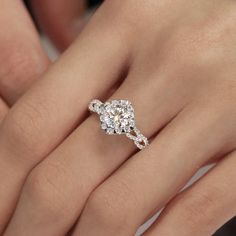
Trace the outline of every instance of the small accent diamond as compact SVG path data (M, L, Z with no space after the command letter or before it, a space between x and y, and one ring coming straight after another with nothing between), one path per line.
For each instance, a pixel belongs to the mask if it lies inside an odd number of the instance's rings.
M132 128L130 127L134 127L135 123L134 118L134 114L132 106L129 101L123 100L113 100L113 101L105 103L105 109L100 118L102 128L106 126L108 128L104 130L109 134L121 134L126 132ZM113 132L110 131L112 130Z
M132 105L129 101L125 100L113 100L109 102L102 103L102 102L96 99L91 102L89 106L89 111L96 112L99 116L100 114L101 129L105 131L108 135L115 135L125 134L129 139L133 140L135 144L139 149L143 149L148 145L148 141L146 137L142 135L140 131L136 128L135 121L134 110Z

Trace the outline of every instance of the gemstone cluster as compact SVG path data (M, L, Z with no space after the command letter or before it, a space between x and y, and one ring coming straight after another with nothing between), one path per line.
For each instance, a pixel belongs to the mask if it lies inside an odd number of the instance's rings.
M89 109L99 114L100 116L101 128L108 134L123 134L131 132L134 129L135 125L134 110L131 103L129 101L125 100L112 100L111 102L101 103L99 100L95 100L90 103L90 105Z
M129 139L133 140L134 144L140 149L142 149L149 145L148 139L139 131L135 124L135 119L134 110L132 105L129 101L125 100L114 100L107 102L103 103L97 99L91 101L89 105L89 110L96 113L100 116L100 121L101 127L107 134L112 135L116 135L125 134Z

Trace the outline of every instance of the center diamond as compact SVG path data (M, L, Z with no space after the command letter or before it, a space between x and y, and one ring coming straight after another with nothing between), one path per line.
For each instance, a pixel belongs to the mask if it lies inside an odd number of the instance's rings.
M102 108L102 112L100 116L101 126L103 130L105 130L106 133L111 134L120 134L130 132L134 129L135 125L134 114L134 110L130 102L125 100L112 100L114 101L104 103Z

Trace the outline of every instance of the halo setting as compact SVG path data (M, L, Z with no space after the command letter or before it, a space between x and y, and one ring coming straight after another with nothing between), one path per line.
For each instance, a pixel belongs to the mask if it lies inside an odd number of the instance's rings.
M98 114L100 118L101 129L105 131L108 135L118 135L125 134L128 138L132 139L138 148L142 149L148 145L148 139L142 135L140 131L136 128L135 121L134 109L130 101L124 100L113 100L109 102L102 103L101 101L97 100L93 100L89 105L89 110Z

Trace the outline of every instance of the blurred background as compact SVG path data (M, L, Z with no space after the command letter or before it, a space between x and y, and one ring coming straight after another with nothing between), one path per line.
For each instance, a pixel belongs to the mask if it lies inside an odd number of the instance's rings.
M236 236L236 217L235 217L228 222L213 235L214 236ZM58 55L57 51L53 45L51 45L50 40L48 40L44 35L42 38L42 41L49 55L52 59L56 59L57 55ZM104 1L102 0L84 0L85 2L85 6L87 9L89 14L90 14ZM25 0L25 4L27 8L28 8L37 27L40 32L40 28L35 20L33 15L32 10L30 3L30 0ZM141 233L144 229L146 227L150 224L150 221L148 225L147 223L144 227L143 226L137 234L137 236L141 235L143 233ZM155 219L157 217L156 215Z

